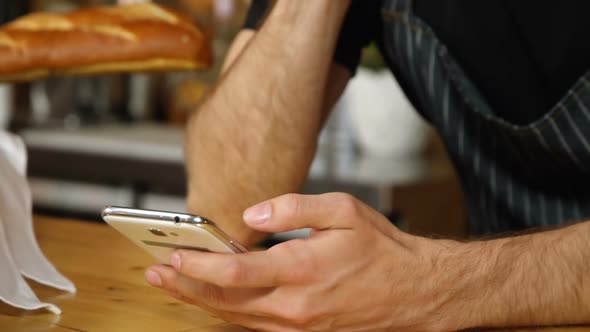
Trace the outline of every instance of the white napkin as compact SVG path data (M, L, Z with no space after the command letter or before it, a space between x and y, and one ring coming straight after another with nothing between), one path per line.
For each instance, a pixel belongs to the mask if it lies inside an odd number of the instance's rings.
M27 310L34 310L44 308L56 314L60 314L61 310L55 305L41 302L23 278L24 276L42 284L72 293L76 291L74 284L57 271L42 253L34 235L32 220L32 210L31 193L26 177L26 167L27 159L25 146L21 139L9 133L0 131L0 300L15 307Z

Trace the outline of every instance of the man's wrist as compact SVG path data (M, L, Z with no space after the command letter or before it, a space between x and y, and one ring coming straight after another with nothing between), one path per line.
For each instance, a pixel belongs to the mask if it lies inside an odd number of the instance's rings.
M588 323L590 308L587 294L590 294L590 283L585 282L589 253L586 235L590 233L590 223L585 223L557 230L528 235L485 241L466 243L452 243L439 255L434 273L439 280L436 294L442 299L440 325L442 330L459 330L480 327L513 327L517 326L579 324Z
M506 288L512 288L517 270L513 269L514 259L506 259L507 254L511 256L506 247L511 239L500 239L500 240L463 243L452 241L438 241L442 249L437 257L433 277L437 279L437 286L436 295L439 299L440 303L439 317L435 317L434 321L436 325L433 330L449 331L460 330L477 327L488 327L504 325L505 319L510 315L506 312L511 306L504 295L511 292ZM516 293L512 300L516 300Z

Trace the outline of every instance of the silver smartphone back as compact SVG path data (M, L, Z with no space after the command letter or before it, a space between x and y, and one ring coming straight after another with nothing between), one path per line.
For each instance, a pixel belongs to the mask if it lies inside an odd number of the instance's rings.
M108 206L102 212L102 217L104 221L163 263L168 265L170 255L177 249L197 250L224 253L243 253L248 251L242 245L232 239L211 221L205 218L188 214L160 211L135 209L122 207Z

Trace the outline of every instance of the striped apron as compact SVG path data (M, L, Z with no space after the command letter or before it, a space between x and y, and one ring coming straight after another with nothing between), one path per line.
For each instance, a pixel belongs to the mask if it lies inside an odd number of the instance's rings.
M498 233L584 220L590 216L590 71L581 77L558 103L537 120L525 125L516 125L497 116L485 99L434 33L421 19L412 14L412 0L385 0L382 15L384 20L382 50L389 64L421 114L438 129L460 177L466 196L471 233L476 234Z

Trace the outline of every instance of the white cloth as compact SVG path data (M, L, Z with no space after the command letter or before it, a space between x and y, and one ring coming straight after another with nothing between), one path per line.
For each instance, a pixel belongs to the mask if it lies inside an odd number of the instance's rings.
M21 139L11 134L0 131L0 300L15 307L27 310L35 310L44 308L56 314L61 314L60 309L55 305L41 302L34 293L25 280L23 276L42 284L72 293L76 291L74 284L56 270L43 254L35 239L32 221L32 202L30 189L26 177L26 166L27 162L26 149Z

